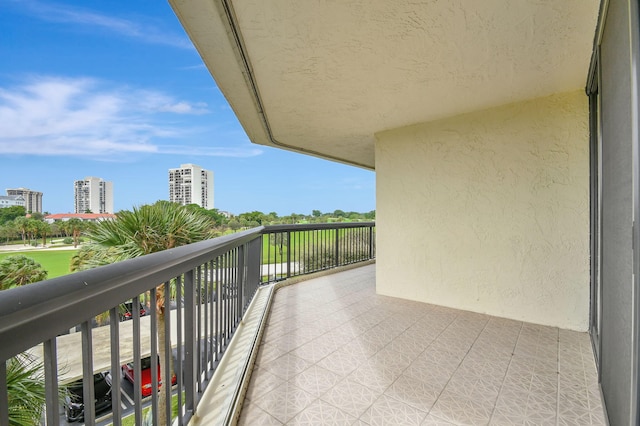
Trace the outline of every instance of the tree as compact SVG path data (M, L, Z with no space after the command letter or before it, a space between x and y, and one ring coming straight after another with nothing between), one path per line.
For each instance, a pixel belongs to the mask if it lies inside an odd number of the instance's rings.
M0 225L14 220L19 217L25 217L26 211L23 206L12 206L8 207L0 208Z
M259 211L253 211L251 212L243 213L238 216L239 220L242 224L243 220L248 224L252 224L256 223L259 225L261 225L265 217L264 213L263 213Z
M288 238L289 232L277 232L275 233L270 233L269 236L270 244L278 248L279 254L282 258L283 254L283 249L288 246Z
M24 245L25 244L26 245L27 232L28 228L28 223L27 225L28 220L26 217L22 216L15 219L13 221L14 224L16 229L21 236Z
M44 214L39 212L33 212L30 214L30 218L33 219L40 221L44 221Z
M51 233L51 226L47 222L41 221L37 221L36 231L38 236L42 237L42 243L43 247L46 246L46 240L47 236Z
M7 257L0 262L0 290L16 287L47 279L47 271L43 269L41 265L34 260L23 255L14 255Z
M16 239L19 234L17 230L13 221L11 221L4 224L5 225L0 225L0 238L1 238L5 239L7 243L11 240Z
M218 209L210 209L208 210L202 207L197 204L188 204L186 207L192 210L198 211L199 212L210 217L216 226L222 226L228 222L228 220L226 216L220 213Z
M78 246L79 238L82 233L87 227L85 223L81 220L77 218L71 218L66 222L65 227L67 232L72 235L74 243L74 248Z
M235 231L239 229L241 227L241 223L239 221L235 219L231 219L228 223L228 225L231 229Z
M323 213L319 210L312 210L312 216L317 218L321 216L322 214Z
M29 243L31 245L31 241L36 239L37 237L41 222L37 220L30 218L28 218L26 222L26 230Z
M42 363L37 362L31 357L24 353L8 360L6 367L6 381L8 398L9 426L29 426L41 423L45 402L45 383Z
M91 225L87 232L92 241L90 245L95 251L95 255L87 261L94 266L154 253L203 240L209 237L213 224L209 217L193 209L166 201L159 201L151 205L144 205L131 211L119 211L115 219L102 221ZM157 303L156 308L158 323L157 329L158 337L158 351L161 365L169 365L173 371L171 355L165 352L165 341L171 337L165 335L165 322L164 301L167 296L164 283L160 283L156 288ZM165 395L170 386L162 386L159 393L158 406L159 413L165 413ZM164 416L160 415L160 424L165 425ZM165 364L168 358L170 364Z

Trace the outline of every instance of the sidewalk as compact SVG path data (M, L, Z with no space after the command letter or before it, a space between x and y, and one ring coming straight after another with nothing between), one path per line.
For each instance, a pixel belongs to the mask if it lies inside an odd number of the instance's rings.
M81 246L76 247L70 246L44 246L39 245L35 247L34 246L18 244L10 245L4 245L0 244L0 252L7 252L38 251L63 250L78 250Z

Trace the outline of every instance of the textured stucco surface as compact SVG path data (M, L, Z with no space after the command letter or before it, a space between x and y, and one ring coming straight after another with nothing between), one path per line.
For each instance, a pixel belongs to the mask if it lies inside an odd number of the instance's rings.
M226 27L229 21L216 2L204 0L169 0L198 50L253 142L271 145L268 135L260 128L263 112L274 140L300 150L309 150L373 168L376 132L444 118L528 99L581 89L585 86L600 0L484 0L480 1L462 0L356 0L327 2L290 0L232 0L227 3L234 22L233 30ZM252 102L254 87L246 80L245 64L249 67L261 105ZM246 58L238 57L236 37L241 41Z
M578 330L587 330L589 302L589 265L588 102L583 92L577 91L504 106L433 122L386 131L376 135L377 209L377 292L383 294L537 323Z

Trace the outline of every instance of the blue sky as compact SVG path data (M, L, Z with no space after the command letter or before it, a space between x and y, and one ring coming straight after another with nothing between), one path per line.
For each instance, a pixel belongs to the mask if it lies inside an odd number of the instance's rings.
M115 210L119 210L168 198L167 169L192 162L214 172L216 208L236 213L257 210L285 215L295 212L309 214L313 208L325 212L338 210L366 212L375 209L375 176L372 172L303 155L252 144L196 52L167 2L163 0L57 2L24 0L0 0L0 194L7 188L24 187L43 192L43 210L53 213L73 212L73 181L93 175L113 182Z

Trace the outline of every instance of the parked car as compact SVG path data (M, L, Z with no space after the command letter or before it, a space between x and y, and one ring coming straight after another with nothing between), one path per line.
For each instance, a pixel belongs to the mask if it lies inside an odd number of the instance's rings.
M132 319L133 305L133 301L129 301L121 304L120 315L121 321L128 320ZM142 303L138 303L139 307L140 317L147 315L147 311Z
M142 391L142 396L147 396L151 395L152 391L151 362L150 357L141 358L141 379L140 384ZM134 376L134 364L132 362L122 365L122 370L123 376L135 386L138 383ZM157 375L159 388L162 384L160 363L158 360ZM176 385L177 379L175 373L172 376L172 385Z
M68 422L74 422L84 419L83 383L81 379L68 384L65 389L64 406L65 417ZM94 374L95 410L96 414L112 407L112 383L110 374L106 372Z

